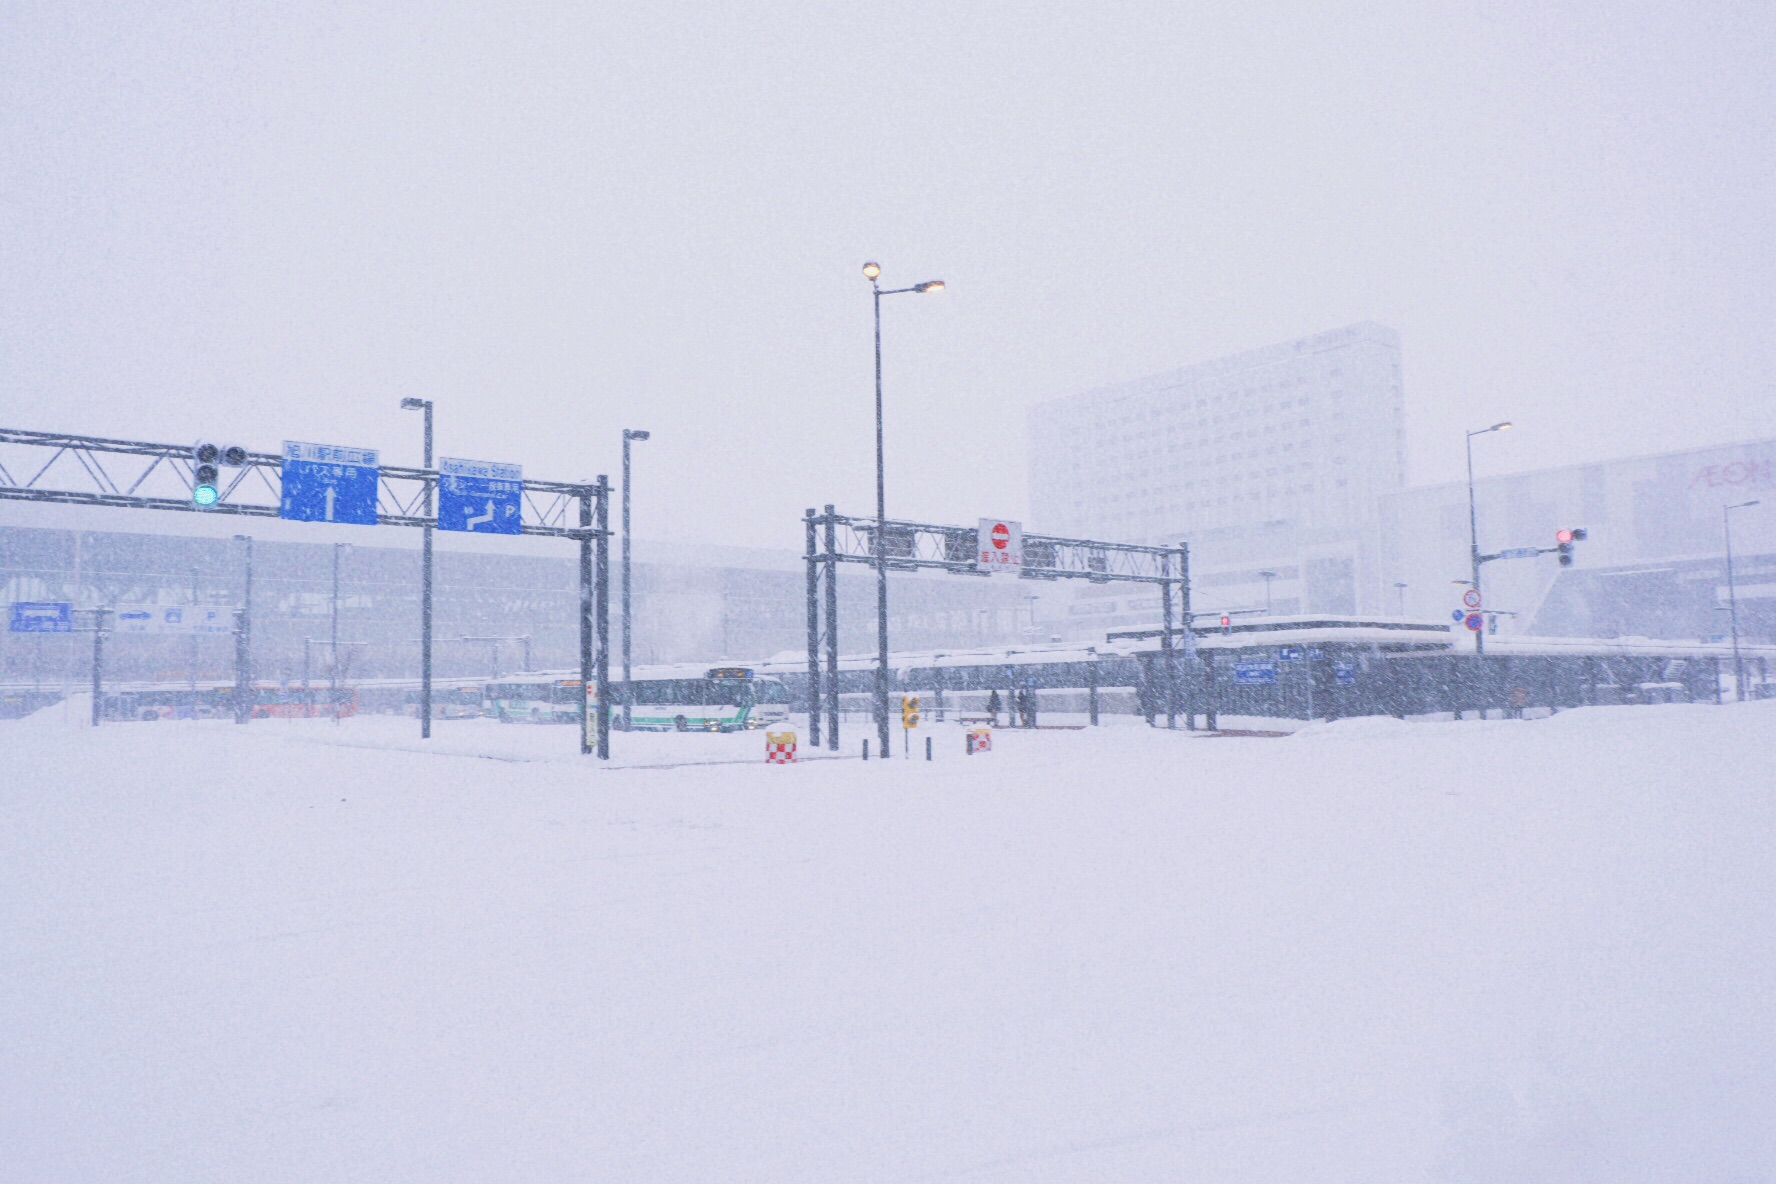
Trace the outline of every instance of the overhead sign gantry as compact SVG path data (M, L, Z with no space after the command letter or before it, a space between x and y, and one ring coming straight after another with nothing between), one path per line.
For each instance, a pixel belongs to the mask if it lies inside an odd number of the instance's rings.
M838 626L837 570L841 563L876 565L882 556L889 571L927 571L981 577L1008 570L1025 580L1083 579L1093 583L1133 582L1155 584L1160 587L1164 627L1161 634L1165 711L1169 727L1175 727L1178 703L1174 620L1191 620L1188 546L1162 547L1027 534L1018 522L983 518L973 527L890 520L883 524L878 557L877 520L839 514L828 504L820 514L809 508L804 517L811 744L821 744L823 700L827 747L837 750L839 737ZM888 718L885 680L878 677L875 708L879 720Z
M281 454L253 452L237 445L181 445L0 428L0 499L242 516L374 526L430 527L569 539L579 544L581 686L597 688L582 711L581 751L609 757L609 482L602 474L589 484L522 479L519 467L478 462L452 462L460 496L439 503L455 507L455 519L434 519L427 510L441 478L438 470L382 465L377 450L287 441Z

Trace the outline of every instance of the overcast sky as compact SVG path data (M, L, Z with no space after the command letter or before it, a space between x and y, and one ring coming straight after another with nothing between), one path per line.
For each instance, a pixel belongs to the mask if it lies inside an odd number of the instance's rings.
M271 451L285 438L377 447L389 463L418 463L419 417L396 409L403 395L436 399L441 454L522 463L528 476L568 480L616 470L621 427L653 430L638 459L638 534L798 547L801 508L830 500L859 514L873 509L870 299L858 266L875 257L894 286L941 276L948 292L885 301L890 512L949 522L1025 510L1024 410L1034 402L1367 318L1402 331L1412 482L1455 479L1463 429L1510 417L1521 430L1487 439L1480 469L1494 472L1776 435L1776 72L1776 7L1767 3L899 4L50 4L10 0L0 18L0 425L171 441L221 437Z

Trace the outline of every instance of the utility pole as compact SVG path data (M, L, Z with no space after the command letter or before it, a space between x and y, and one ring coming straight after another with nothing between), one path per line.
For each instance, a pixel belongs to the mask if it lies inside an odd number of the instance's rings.
M342 553L351 544L335 543L333 547L331 613L330 646L330 678L331 712L335 726L340 722L339 647L340 572L340 561Z
M631 578L631 442L636 441L647 441L652 434L646 430L624 429L622 436L622 548L621 552L622 632L623 726L625 732L632 727L633 690L631 661L632 627L631 604L632 591Z
M191 719L197 720L199 710L199 696L197 686L197 669L199 653L199 643L196 631L196 612L199 602L198 581L199 577L197 568L193 567L190 571L190 599L192 607L192 630L188 647L189 661L188 671Z
M1466 431L1467 486L1470 523L1471 586L1478 597L1481 587L1480 581L1481 557L1477 539L1477 519L1472 455L1472 439L1476 436L1509 429L1513 426L1508 420L1483 429ZM1475 633L1476 654L1484 654L1483 634L1482 630Z
M428 471L424 486L423 516L426 522L422 529L421 669L421 686L419 710L422 740L430 737L432 719L434 539L434 495L437 476L429 471L433 469L433 404L431 400L404 398L401 404L402 409L422 410L424 415L424 469Z
M244 725L251 720L253 692L250 660L253 580L253 539L247 535L235 535L235 540L245 543L245 568L242 605L238 613L236 628L236 672L235 723Z
M1745 701L1745 676L1740 644L1740 634L1737 613L1736 587L1733 563L1730 514L1734 510L1759 505L1758 499L1723 507L1723 531L1725 539L1726 570L1729 595L1729 607L1735 680L1735 702Z

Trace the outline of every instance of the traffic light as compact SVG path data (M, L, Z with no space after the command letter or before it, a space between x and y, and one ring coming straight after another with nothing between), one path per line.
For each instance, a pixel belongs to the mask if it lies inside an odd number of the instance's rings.
M919 726L920 699L916 696L903 696L901 698L901 711L903 728L911 730Z
M1570 566L1573 562L1573 545L1577 542L1586 540L1587 532L1584 528L1569 528L1557 531L1557 550L1560 566Z
M1226 615L1220 616L1220 623L1224 636L1230 635L1230 617Z
M219 465L239 467L247 463L248 450L238 445L220 445L200 440L191 450L192 482L192 501L199 506L206 507L214 505L220 499L219 480Z

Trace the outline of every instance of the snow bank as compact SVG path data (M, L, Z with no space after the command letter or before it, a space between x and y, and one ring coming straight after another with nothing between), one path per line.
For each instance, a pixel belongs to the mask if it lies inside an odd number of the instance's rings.
M85 731L0 723L0 1138L12 1178L35 1181L1093 1181L1120 1180L1356 1181L1753 1180L1776 1175L1776 861L1770 860L1776 702L1721 708L1586 709L1543 721L1398 725L1350 720L1287 740L1214 738L1136 729L996 734L994 753L969 759L945 744L937 761L753 763L760 737L616 736L630 768L602 770L572 754L569 729L442 728L432 751L372 720L130 724ZM657 766L730 751L736 765Z

